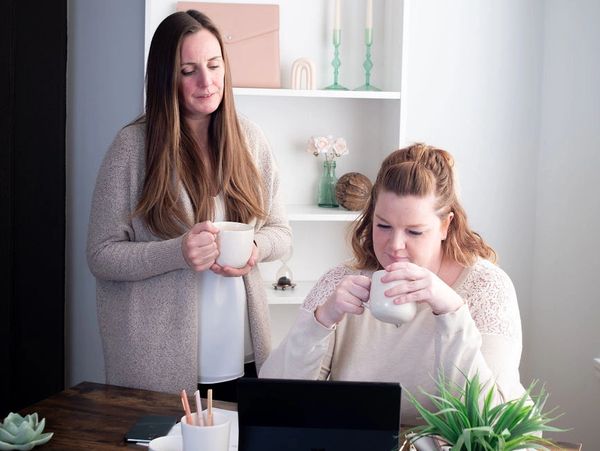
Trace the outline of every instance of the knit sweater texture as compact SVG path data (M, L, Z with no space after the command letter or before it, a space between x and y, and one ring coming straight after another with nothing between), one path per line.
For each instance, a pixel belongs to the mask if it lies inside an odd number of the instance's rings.
M478 372L482 381L497 389L495 403L516 398L525 393L519 378L519 367L522 345L520 317L515 290L509 277L497 266L485 260L478 260L473 266L465 268L452 287L466 303L456 311L448 314L434 315L427 304L420 304L415 319L399 327L375 319L367 309L362 315L347 314L339 324L331 329L324 327L314 318L314 310L331 295L344 276L352 274L372 275L371 271L357 271L343 265L337 266L323 275L307 297L290 332L278 348L273 351L260 371L260 377L398 382L428 408L433 408L432 403L421 392L421 388L430 393L436 393L434 378L441 369L450 381L464 386L464 374L471 376ZM403 424L418 424L417 411L403 394L401 404L401 419Z
M139 216L132 217L141 195L145 174L145 124L133 124L125 127L119 132L108 151L100 168L93 197L88 234L87 255L89 268L97 279L97 313L102 341L107 383L123 386L175 393L185 388L190 394L196 389L198 378L198 275L186 264L182 251L182 236L165 240L153 235ZM267 139L256 125L244 118L240 118L240 125L261 177L266 219L255 224L255 239L259 253L258 261L272 261L284 255L291 245L291 232L283 206L279 199L279 183L278 172ZM256 265L243 279L246 290L250 328L256 362L259 368L270 352L270 320L266 292ZM183 189L181 195L189 216L193 217L187 195ZM218 343L222 348L226 353L228 343Z

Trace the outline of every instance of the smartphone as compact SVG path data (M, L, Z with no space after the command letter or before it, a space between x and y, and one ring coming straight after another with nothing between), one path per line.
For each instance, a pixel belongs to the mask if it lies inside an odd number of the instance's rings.
M177 422L177 418L173 416L158 416L150 415L150 416L141 416L132 427L125 435L125 440L129 442L148 443L155 438L167 435L171 429Z

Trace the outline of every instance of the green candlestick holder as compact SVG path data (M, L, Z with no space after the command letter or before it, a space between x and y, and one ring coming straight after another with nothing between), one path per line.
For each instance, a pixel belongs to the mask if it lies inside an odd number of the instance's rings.
M339 67L341 66L341 62L339 56L339 47L341 43L341 29L334 29L333 32L334 57L332 61L334 79L332 84L324 88L326 90L349 90L338 82L339 72Z
M365 35L366 55L365 60L363 64L363 68L365 69L365 84L354 89L356 91L380 91L382 90L370 84L370 76L373 65L371 58L372 34L372 29L368 28L365 31Z

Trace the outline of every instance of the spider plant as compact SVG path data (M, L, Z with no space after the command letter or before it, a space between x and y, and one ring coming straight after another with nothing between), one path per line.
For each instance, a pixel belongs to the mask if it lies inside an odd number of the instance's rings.
M544 449L553 443L538 436L542 432L563 430L547 424L557 418L548 417L554 410L544 413L544 408L548 395L542 386L537 395L532 394L538 381L534 381L520 398L496 405L493 403L495 390L494 386L484 393L484 384L480 383L479 375L475 374L470 380L465 374L466 382L464 388L448 381L441 373L435 383L439 392L436 396L422 391L431 401L437 410L433 412L424 407L412 394L408 393L408 397L426 423L411 430L414 434L412 442L423 436L437 436L451 446L451 451L509 451L527 448Z

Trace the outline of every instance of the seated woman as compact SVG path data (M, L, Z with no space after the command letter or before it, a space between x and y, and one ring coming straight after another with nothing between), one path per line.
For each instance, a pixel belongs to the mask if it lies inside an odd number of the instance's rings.
M352 235L353 261L333 268L323 275L308 295L290 332L277 349L273 351L260 371L260 377L399 382L427 407L433 406L418 388L435 393L434 377L442 370L446 378L462 385L465 375L473 376L477 371L482 381L496 385L498 401L517 398L525 392L518 377L522 344L520 316L514 287L508 276L495 263L496 253L480 236L469 228L466 215L457 197L452 156L447 152L421 143L391 153L383 162L364 212L354 226ZM399 327L379 321L365 311L363 303L368 301L372 273L380 268L388 271L382 281L403 281L385 292L398 304L416 302L418 306L415 318ZM415 424L416 411L410 403L402 401L402 422Z

